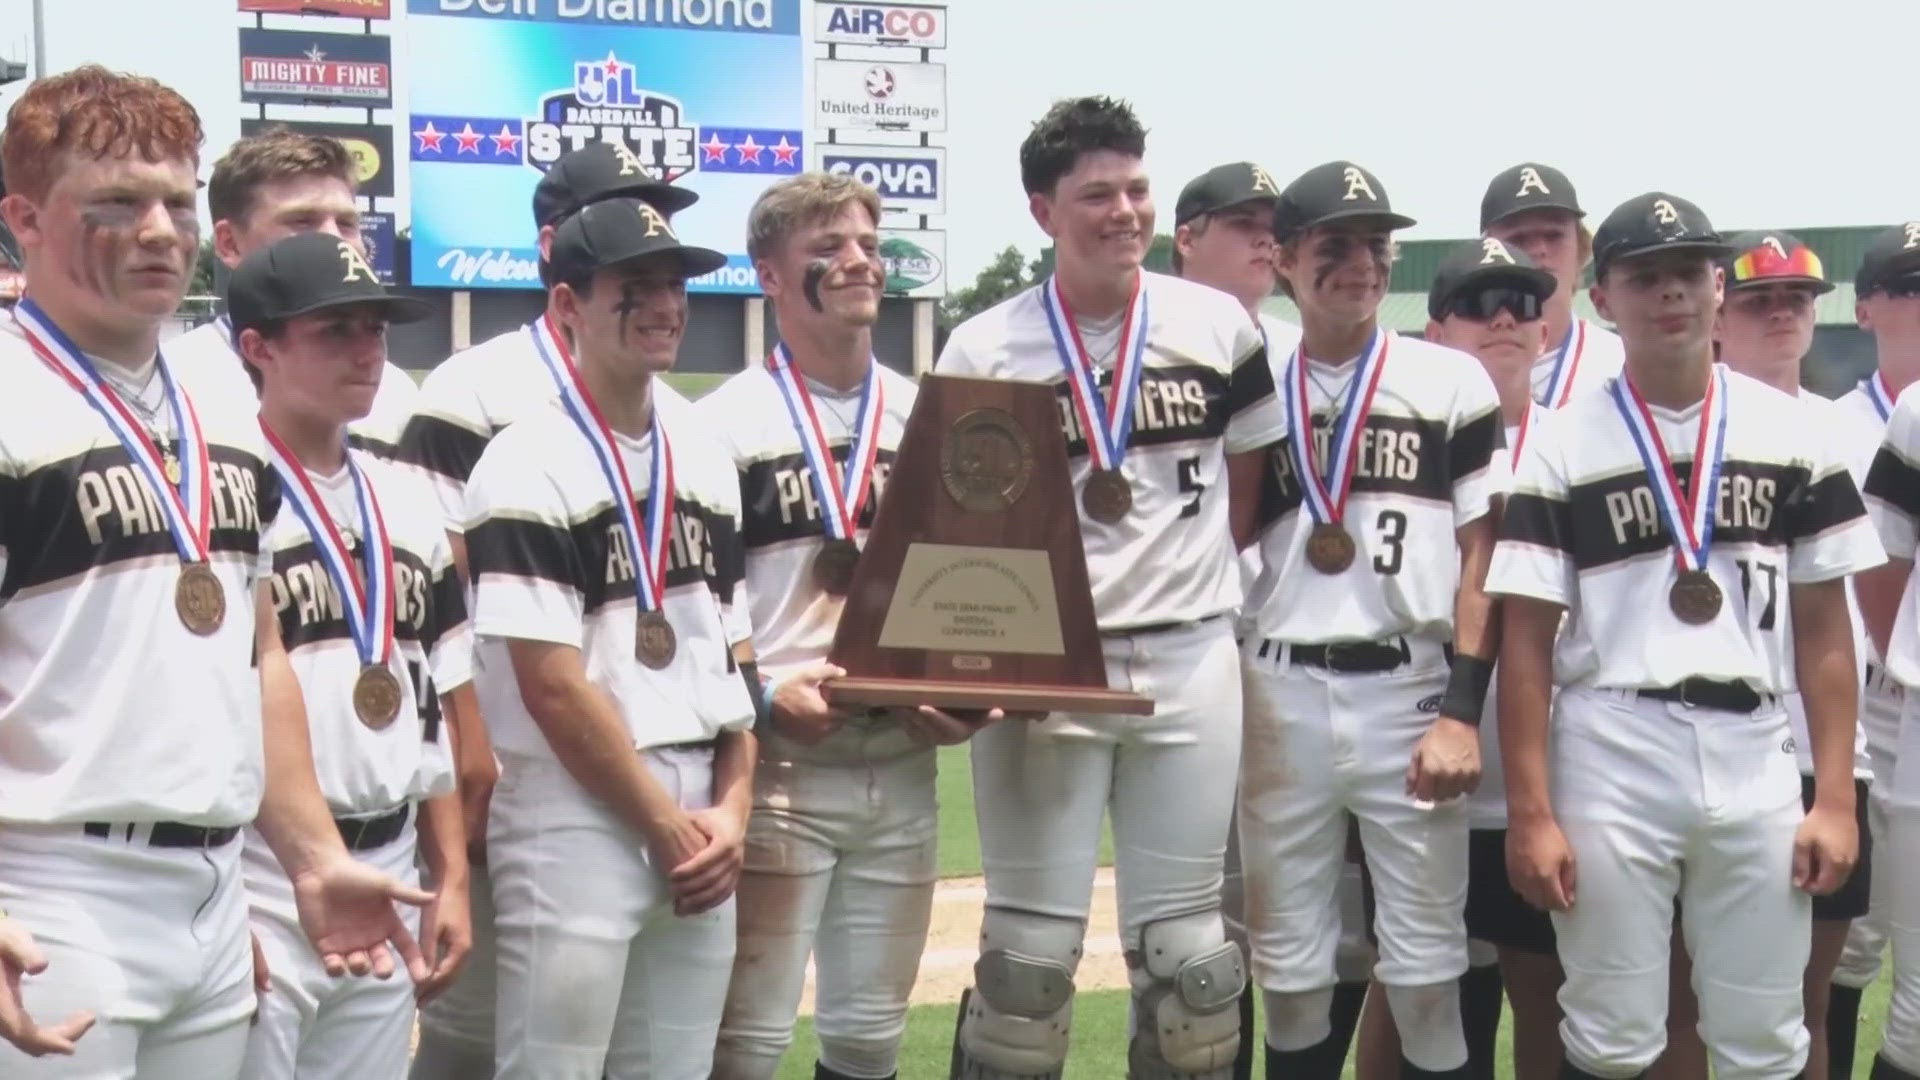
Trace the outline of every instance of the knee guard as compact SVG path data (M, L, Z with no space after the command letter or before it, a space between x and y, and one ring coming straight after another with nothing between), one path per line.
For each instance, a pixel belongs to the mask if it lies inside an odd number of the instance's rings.
M1193 1077L1228 1077L1242 1037L1237 1003L1246 986L1246 959L1238 946L1226 940L1218 911L1208 910L1149 923L1142 930L1140 948L1127 956L1135 985L1136 1031L1129 1052L1130 1075L1137 1080L1176 1080Z
M989 907L982 918L982 951L975 965L975 987L965 1002L956 1041L955 1076L967 1080L1043 1080L1058 1077L1067 1057L1074 975L1082 952L1084 922L1013 909Z

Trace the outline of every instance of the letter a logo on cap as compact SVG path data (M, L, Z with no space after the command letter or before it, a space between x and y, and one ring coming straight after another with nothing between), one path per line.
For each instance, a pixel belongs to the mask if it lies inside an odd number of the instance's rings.
M637 176L650 177L651 175L630 148L620 142L609 142L607 144L620 162L619 176Z
M1256 192L1263 192L1278 197L1280 194L1280 190L1271 175L1263 168L1257 165L1251 165L1252 183L1252 189Z
M646 237L653 237L663 235L671 239L677 240L677 236L673 231L666 218L653 206L642 201L638 206L640 216L647 226Z
M1482 240L1483 250L1483 257L1480 265L1485 265L1500 262L1508 264L1515 264L1514 260L1504 244L1500 240L1489 237Z
M1655 221L1661 224L1674 224L1678 219L1678 212L1671 202L1665 199L1658 199L1654 204L1652 210Z
M1347 189L1342 201L1356 200L1363 191L1368 201L1379 201L1379 197L1371 187L1365 175L1358 167L1349 165L1344 169L1343 178Z
M1537 169L1532 166L1524 166L1520 173L1520 187L1515 193L1515 198L1524 197L1531 190L1543 195L1550 195L1551 191L1544 182Z
M1764 246L1770 247L1780 259L1784 260L1788 257L1783 245L1777 237L1772 235L1767 235L1763 240Z
M1908 222L1904 226L1906 240L1902 250L1912 249L1920 245L1920 222Z
M338 252L345 266L342 282L349 283L358 279L377 286L379 282L378 276L357 248L343 240L338 243Z

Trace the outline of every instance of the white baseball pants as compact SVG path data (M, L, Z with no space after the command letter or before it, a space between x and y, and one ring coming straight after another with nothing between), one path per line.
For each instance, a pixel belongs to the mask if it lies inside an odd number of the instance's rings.
M83 1009L95 1013L98 1021L77 1043L74 1056L33 1059L0 1041L0 1077L60 1080L239 1080L250 1018L255 1006L239 839L208 849L150 847L145 826L115 826L110 837L87 836L80 826L0 826L0 907L30 930L49 963L44 973L22 980L24 1006L37 1023L54 1024Z
M734 900L697 916L676 917L663 874L652 866L642 838L578 785L556 758L503 756L502 776L491 801L488 842L496 915L498 972L496 1080L707 1080L734 952ZM712 749L658 748L643 752L643 760L686 810L712 805Z
M243 1076L248 1080L371 1080L401 1077L406 1072L415 1015L413 982L402 965L387 979L329 976L300 925L290 882L262 838L249 832L243 858L252 925L268 964L272 990L260 999L259 1014L250 1032ZM398 838L379 848L355 853L355 858L412 885L418 881L415 864L416 834L411 820ZM395 905L417 938L421 912L408 905Z
M1880 852L1888 850L1887 797L1893 789L1897 741L1906 692L1877 665L1868 665L1867 681L1860 698L1861 722L1867 736L1867 749L1874 779L1868 806L1868 821L1875 848L1874 875L1870 883L1870 913L1853 921L1844 951L1836 967L1834 983L1862 989L1877 980L1890 939L1890 914L1896 870Z
M494 912L491 875L486 865L477 864L470 866L470 895L473 945L456 981L419 1012L419 1037L408 1080L469 1080L491 1076L495 1059L495 1008L497 993Z
M872 763L836 765L794 760L760 762L737 905L738 949L715 1059L715 1080L770 1080L789 1045L810 955L816 964L815 1027L823 1065L847 1077L885 1077L894 1073L910 995L924 950L936 874L935 755L930 747ZM855 728L834 737L855 746L873 738Z
M1891 1063L1910 1073L1920 1073L1920 695L1908 695L1904 704L1892 769L1892 783L1885 785L1886 848L1875 857L1876 900L1886 899L1893 960L1893 983L1880 1051ZM1886 891L1877 889L1884 875Z
M1676 897L1692 962L1702 1037L1719 1080L1794 1077L1804 1066L1810 1042L1803 1026L1802 983L1810 946L1810 897L1791 882L1794 836L1804 815L1786 711L1777 705L1746 715L1633 697L1631 693L1569 687L1555 697L1550 771L1554 812L1576 859L1576 897L1571 910L1553 915L1566 981L1560 994L1562 1043L1573 1065L1600 1077L1629 1077L1650 1067L1665 1046L1670 935Z

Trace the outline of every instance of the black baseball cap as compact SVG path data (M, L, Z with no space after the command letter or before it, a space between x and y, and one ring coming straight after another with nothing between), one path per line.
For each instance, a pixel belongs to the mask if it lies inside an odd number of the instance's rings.
M1897 282L1908 281L1920 284L1920 253L1920 220L1889 227L1875 235L1864 253L1855 278L1856 296L1864 298Z
M1656 191L1631 198L1611 212L1596 231L1593 244L1595 279L1601 279L1613 261L1663 250L1691 250L1717 260L1734 250L1713 227L1705 213L1695 204L1678 196Z
M553 280L562 281L588 275L602 268L647 259L665 259L676 263L683 276L693 278L725 266L728 258L717 251L683 244L662 212L648 200L619 196L593 202L563 221L555 231L549 259Z
M1372 218L1392 229L1406 228L1416 224L1415 220L1392 211L1383 186L1370 172L1350 162L1334 161L1310 169L1297 178L1282 192L1275 212L1274 233L1278 240L1287 241L1316 226L1349 219Z
M1585 212L1579 205L1575 188L1562 171L1551 166L1535 162L1522 162L1499 173L1490 182L1481 202L1480 227L1483 232L1496 222L1523 211L1538 209L1559 209L1584 218Z
M1791 234L1783 231L1748 231L1726 238L1732 249L1721 261L1725 274L1725 287L1728 291L1774 284L1787 284L1807 287L1817 295L1831 291L1836 287L1826 278L1823 262L1817 253Z
M1429 291L1428 310L1431 319L1442 319L1450 301L1463 294L1493 286L1511 288L1532 295L1543 304L1558 288L1557 278L1540 268L1523 252L1493 238L1464 241L1450 248L1443 257Z
M1181 191L1175 207L1175 225L1184 224L1197 217L1244 203L1260 201L1277 205L1281 195L1279 187L1267 170L1250 162L1237 162L1214 167L1188 183Z
M541 227L553 224L593 202L616 195L645 199L668 217L696 203L699 197L694 191L661 181L624 144L596 142L565 154L551 165L536 186L532 201L535 224Z
M235 342L243 330L340 306L360 304L379 304L389 322L404 323L421 320L431 312L428 304L416 298L388 293L358 248L335 235L313 231L285 237L248 255L229 275L225 300Z

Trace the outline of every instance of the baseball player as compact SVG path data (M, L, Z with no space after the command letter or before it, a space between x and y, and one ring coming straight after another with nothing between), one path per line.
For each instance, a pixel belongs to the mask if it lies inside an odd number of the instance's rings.
M1624 356L1617 335L1572 313L1573 298L1592 259L1593 240L1572 184L1558 168L1530 161L1512 167L1493 177L1482 199L1481 232L1527 254L1539 267L1555 275L1560 287L1548 303L1545 316L1549 348L1534 364L1532 379L1535 401L1553 408L1562 407L1576 393L1597 386L1620 370ZM1474 809L1477 820L1489 820L1494 802L1477 798Z
M260 419L285 506L266 538L273 566L268 589L305 706L320 786L348 848L400 881L415 879L415 829L436 890L421 937L433 971L419 989L424 995L445 984L463 961L468 942L466 848L450 753L441 734L442 694L449 712L467 702L471 646L462 587L453 572L444 532L418 479L368 452L348 448L348 425L377 398L387 324L425 317L426 304L385 293L358 247L341 237L303 232L258 249L236 267L227 288L227 315L250 375L260 383ZM414 1012L411 980L336 980L328 976L298 926L292 884L256 831L249 830L242 853L253 925L272 981L251 1031L244 1075L254 1079L402 1077L410 1053Z
M1156 700L1151 718L1070 714L990 725L972 740L973 775L988 893L973 987L962 1003L952 1073L985 1080L1060 1076L1067 1053L1074 973L1081 954L1103 817L1111 813L1120 925L1137 1018L1129 1051L1129 1076L1226 1078L1241 1035L1236 1001L1245 984L1243 954L1225 938L1218 898L1240 738L1240 707L1231 616L1241 601L1231 520L1249 524L1259 449L1283 431L1258 333L1243 309L1220 291L1140 269L1154 228L1154 206L1144 165L1145 132L1125 103L1091 96L1058 102L1034 125L1021 147L1021 172L1032 215L1057 246L1053 276L955 328L935 368L942 374L1041 381L1057 390L1109 684Z
M1500 399L1472 356L1382 330L1376 312L1388 288L1393 232L1414 222L1393 210L1380 180L1358 165L1338 160L1310 169L1286 187L1275 213L1278 271L1302 314L1301 342L1273 364L1287 407L1288 441L1270 451L1260 503L1262 572L1247 602L1254 624L1243 645L1247 735L1241 773L1240 828L1255 971L1267 1012L1267 1076L1338 1077L1344 1056L1329 1038L1328 1013L1334 979L1335 888L1345 847L1346 814L1355 816L1377 903L1378 977L1400 1034L1403 1076L1463 1075L1467 1062L1456 981L1468 967L1462 913L1467 877L1467 822L1463 800L1480 773L1477 725L1493 664L1494 610L1479 588L1493 541L1491 503L1502 482Z
M685 280L724 266L724 255L680 243L660 208L635 198L593 202L560 224L550 244L552 327L533 344L563 384L557 405L522 418L490 443L469 480L469 528L479 666L514 672L515 687L486 682L479 689L503 769L489 816L488 853L495 899L498 994L497 1078L511 1080L703 1080L708 1077L735 946L733 894L751 797L758 678L742 621L739 487L732 463L685 402L654 395L655 378L670 367L686 324Z
M1508 858L1517 890L1553 913L1563 968L1563 1076L1632 1077L1651 1066L1665 1044L1670 929L1677 899L1699 996L1702 1033L1718 1077L1788 1077L1801 1072L1808 1055L1800 986L1808 958L1810 894L1833 892L1851 871L1856 846L1851 761L1857 683L1844 578L1881 559L1844 462L1798 401L1713 362L1713 331L1722 291L1717 259L1731 250L1694 203L1657 191L1624 202L1597 231L1595 306L1619 328L1627 353L1622 375L1548 415L1527 438L1487 587L1506 598L1500 672L1501 738L1509 801ZM1799 689L1804 698L1817 778L1813 807L1802 807L1783 695Z
M0 600L0 870L0 1076L237 1080L255 1006L238 833L254 821L291 881L300 922L329 973L392 975L391 939L416 978L426 970L393 901L425 902L429 897L351 858L318 792L293 675L274 620L261 617L264 539L281 501L255 414L217 396L201 402L183 390L157 346L162 324L182 299L198 248L194 179L202 130L192 106L164 85L89 65L32 83L9 109L0 156L9 184L0 212L25 254L26 294L0 329L9 387L0 401L0 514L5 570Z
M1892 406L1907 386L1920 377L1920 223L1906 223L1885 229L1869 244L1856 274L1856 313L1859 325L1875 339L1877 358L1875 371L1837 401L1853 422L1845 426L1859 452L1850 463L1859 482L1878 449ZM1851 1075L1862 991L1878 978L1887 940L1890 890L1898 877L1890 870L1875 877L1868 916L1855 920L1835 975L1828 1011L1829 1046L1834 1077ZM1866 683L1861 702L1861 718L1874 777L1868 818L1877 843L1886 835L1886 797L1893 788L1900 715L1906 694L1904 686L1889 675L1879 645L1869 635ZM1878 600L1888 626L1905 585L1905 559L1890 559L1887 566L1864 575L1857 591L1863 610Z
M362 247L354 163L345 146L335 139L275 127L237 141L214 166L207 188L215 253L230 271L248 254L284 236L311 230L337 236ZM168 353L189 390L202 394L227 391L252 404L255 392L237 356L229 319L223 315L168 342ZM413 378L390 361L382 369L380 385L371 411L348 428L355 446L392 458L418 393Z
M1176 201L1173 267L1178 276L1219 289L1238 299L1259 327L1269 353L1293 347L1300 330L1261 311L1261 303L1275 291L1272 218L1281 188L1264 168L1246 161L1217 166L1189 182ZM1359 1020L1372 958L1364 927L1361 871L1351 859L1343 868L1340 891L1342 917L1332 1024L1343 1055ZM1236 832L1228 835L1221 908L1229 940L1246 949L1243 883ZM1246 1080L1252 1071L1253 1040L1243 1038L1233 1066L1236 1080ZM1258 575L1257 547L1242 552L1243 578L1248 585ZM1240 999L1242 1031L1253 1030L1254 995L1244 993Z
M1559 1069L1558 1012L1554 999L1563 978L1555 952L1551 920L1513 891L1505 866L1505 789L1498 744L1497 709L1490 701L1481 724L1482 775L1469 801L1469 882L1464 916L1469 936L1469 969L1461 983L1462 1015L1472 1075L1491 1077L1503 986L1512 1009L1514 1074L1522 1080L1552 1078ZM1509 460L1524 450L1530 428L1548 408L1533 400L1531 372L1548 345L1544 312L1559 283L1523 252L1489 237L1461 244L1443 262L1429 291L1427 339L1478 358L1498 393ZM1499 813L1484 812L1490 788Z
M532 337L553 319L550 296L548 311L528 325L507 331L448 358L429 373L421 385L417 409L403 436L398 459L426 477L436 493L459 573L467 578L464 532L466 481L492 438L521 416L544 410L558 391L553 372L536 353ZM496 773L487 728L477 723L453 731L471 850L473 949L460 979L422 1009L419 1040L410 1080L460 1080L489 1074L494 1062L495 973L492 887L485 860L486 809ZM616 195L644 193L667 216L697 201L694 191L658 184L624 145L595 143L561 156L539 180L532 200L534 221L544 253L559 222L591 201ZM474 684L481 698L490 697L489 682L501 681L501 693L512 692L508 671L477 669ZM664 382L654 382L652 391L663 398L678 398Z
M815 172L779 182L762 193L748 217L748 245L782 337L768 361L729 380L697 405L732 457L739 475L747 595L771 723L760 732L760 758L738 901L738 950L713 1074L722 1080L771 1080L789 1043L810 955L818 969L814 1027L821 1044L815 1076L836 1080L892 1077L930 918L936 870L935 745L963 741L976 725L933 710L848 716L826 705L819 686L841 671L825 662L867 524L871 522L914 400L915 385L873 359L871 335L885 278L878 256L879 195L853 178Z

